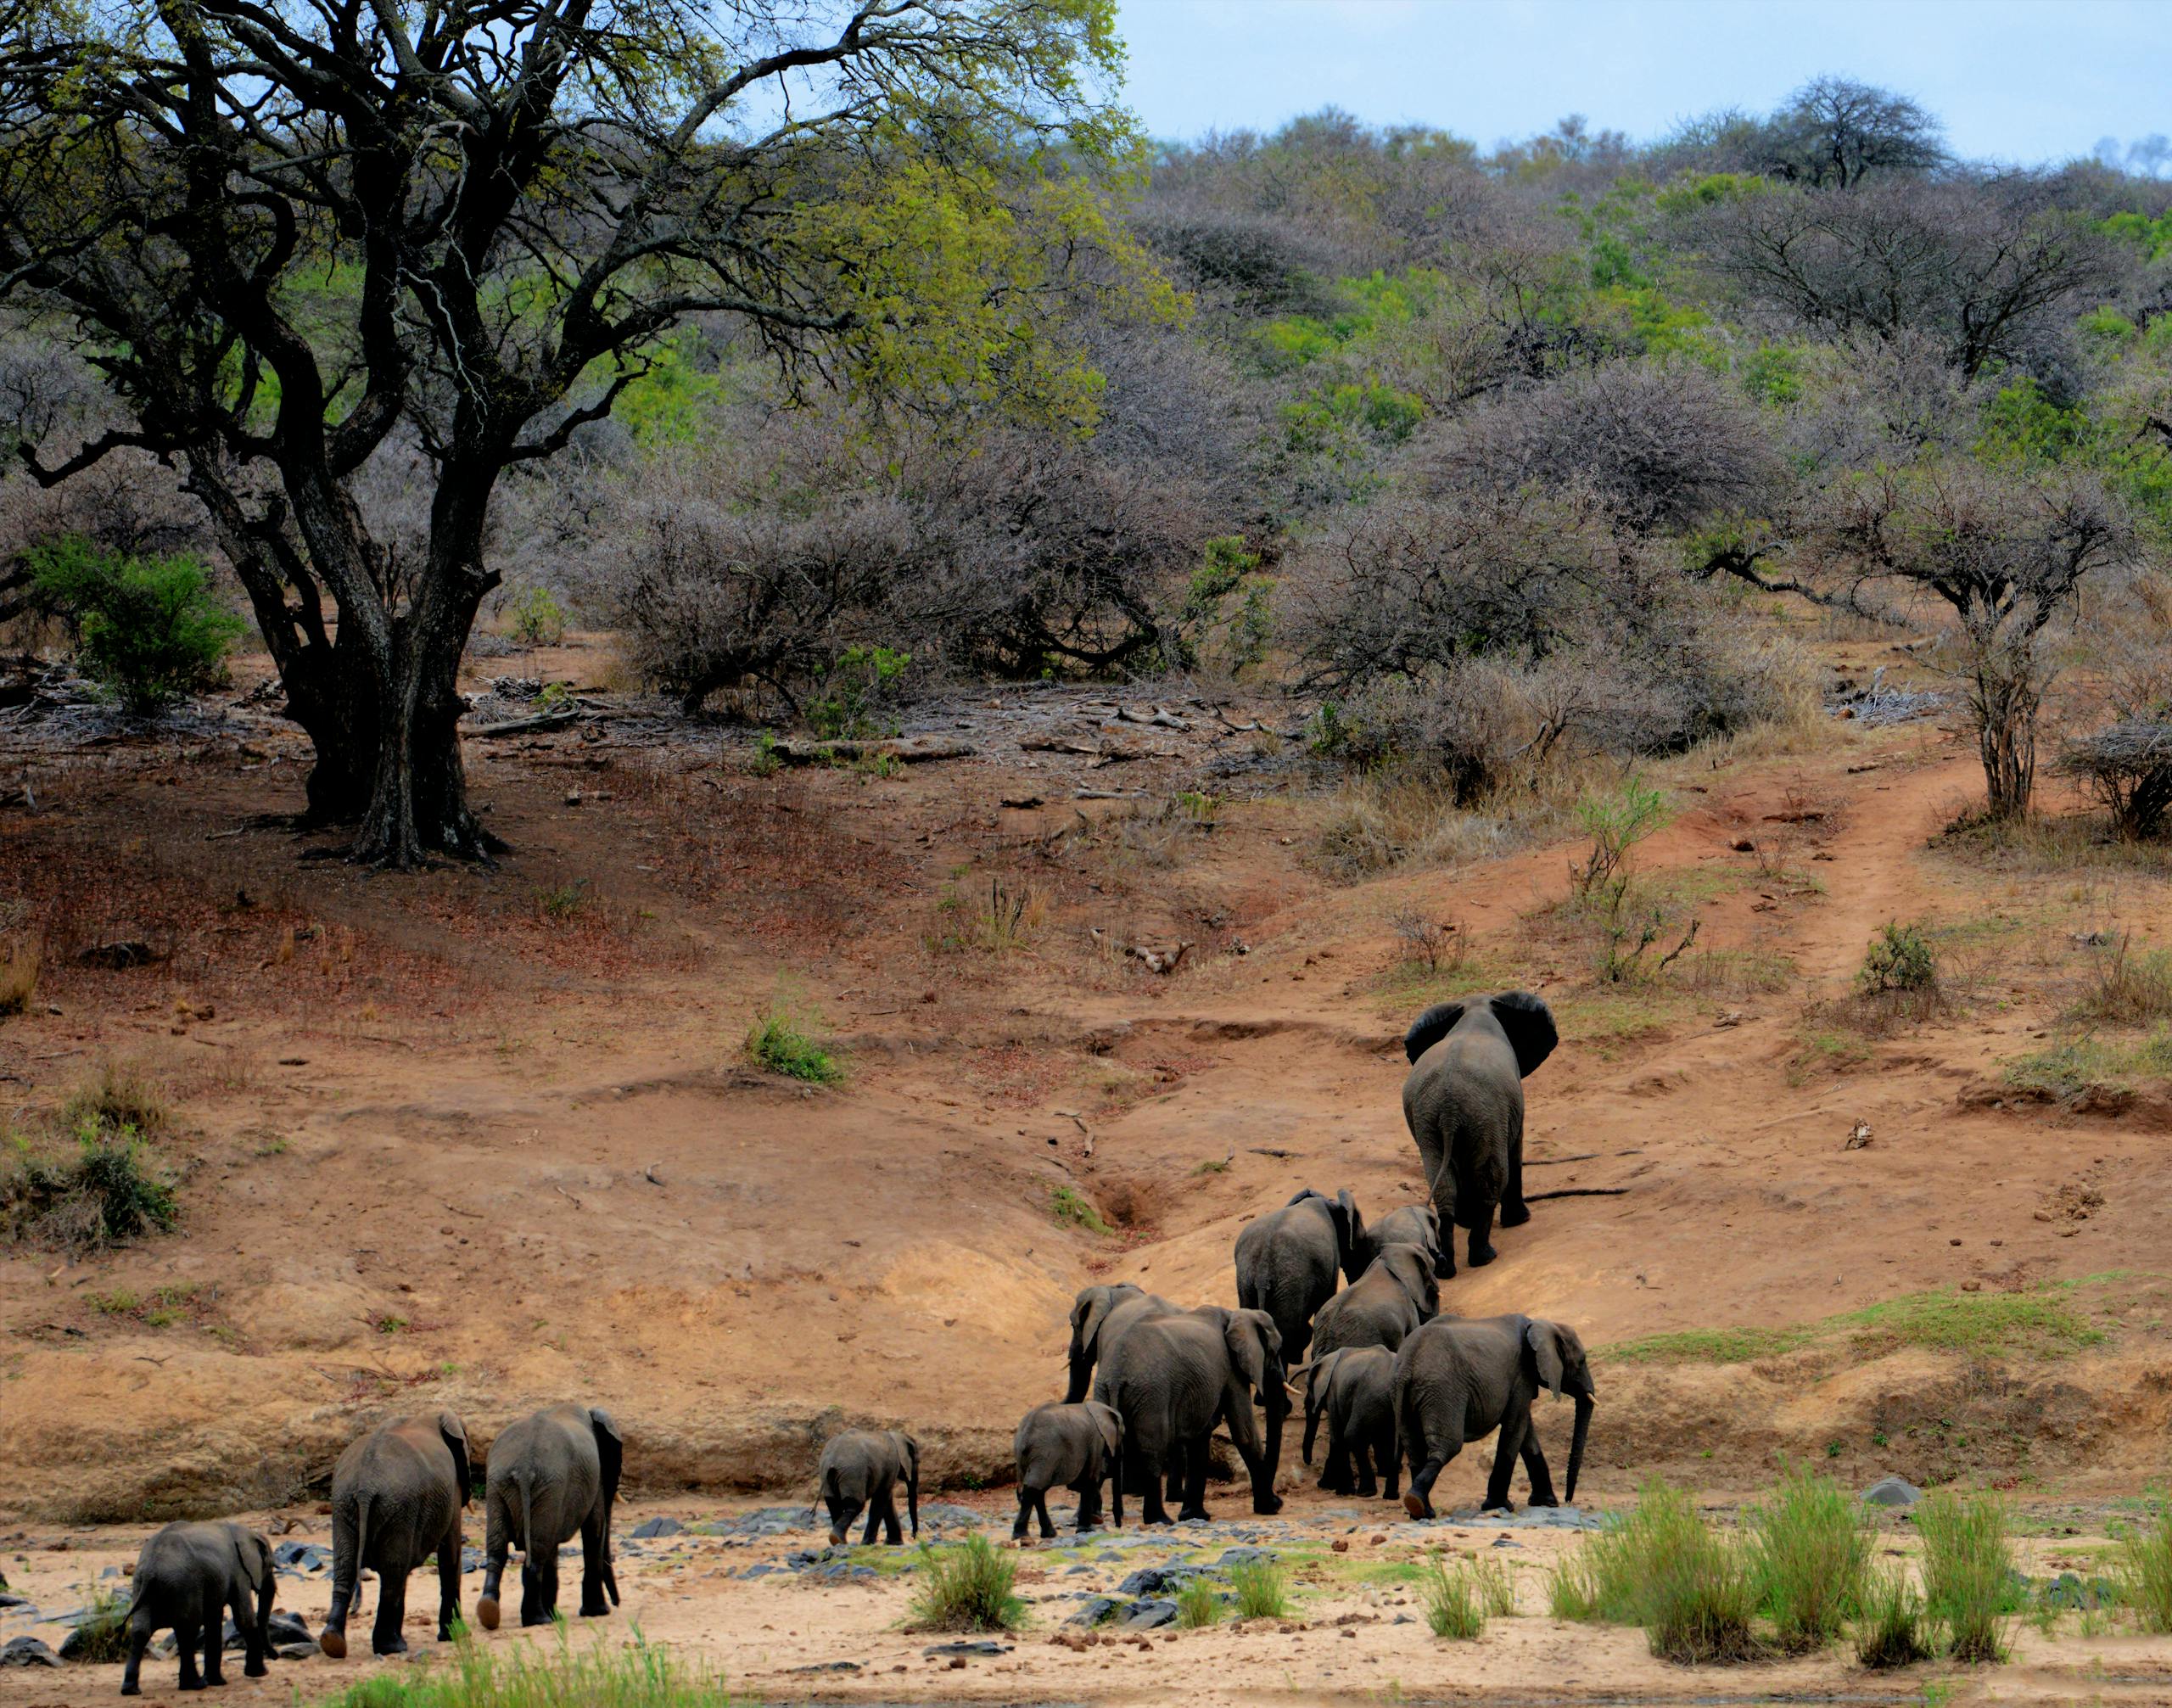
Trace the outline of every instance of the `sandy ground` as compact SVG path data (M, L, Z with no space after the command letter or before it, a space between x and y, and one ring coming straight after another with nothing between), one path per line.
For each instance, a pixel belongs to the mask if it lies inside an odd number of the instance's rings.
M154 1082L171 1111L157 1145L182 1173L180 1235L85 1262L22 1246L0 1249L1 1559L81 1526L272 1507L309 1520L340 1444L386 1414L455 1408L480 1455L505 1421L564 1396L607 1403L627 1429L629 1488L645 1499L805 1492L820 1439L842 1421L909 1424L952 1492L1002 1481L1015 1418L1060 1386L1065 1309L1087 1280L1132 1279L1182 1300L1228 1299L1235 1232L1302 1186L1349 1187L1370 1212L1417 1196L1416 1155L1400 1122L1401 1030L1425 1003L1462 990L1528 985L1555 1003L1565 1041L1530 1084L1532 1186L1624 1190L1541 1202L1494 1264L1446 1284L1445 1308L1557 1316L1601 1350L1588 1492L1618 1504L1653 1472L1708 1489L1760 1487L1780 1455L1818 1461L1856 1487L1888 1472L2085 1499L2130 1497L2167 1470L2169 1106L2151 1095L2080 1109L2017 1101L2001 1064L2044 1044L2089 966L2089 931L2168 940L2162 880L2116 864L2052 874L1960 860L1933 844L1978 784L1967 749L1927 722L1670 770L1683 811L1642 860L1699 909L1698 949L1656 992L1595 984L1587 944L1558 922L1571 843L1346 884L1318 860L1329 786L1273 735L1225 730L1285 708L1173 708L1183 731L1124 720L1090 696L1013 690L925 716L977 751L888 777L821 769L750 775L743 735L656 731L630 720L470 746L474 791L514 850L498 869L389 878L299 856L320 843L262 815L299 804L303 745L262 714L213 707L180 735L1 733L0 899L44 937L48 966L31 1013L0 1025L0 1115L32 1129L108 1062ZM1464 1657L1385 1622L1344 1660L1315 1608L1305 1632L1186 1633L1169 1656L1212 1688L1240 1659L1260 1692L1336 1688L1450 1689L1509 1649L1609 1657L1578 1688L1644 1676L1639 1639L1517 1620ZM2085 1347L1929 1344L1858 1322L1748 1361L1608 1357L1605 1349L1676 1330L1807 1325L1930 1289L2014 1291L2063 1281L2101 1337ZM802 1591L735 1582L728 1599L779 1598L723 1635L644 1576L643 1626L707 1643L727 1672L794 1694L784 1643L889 1632L903 1588ZM1918 916L1953 928L1954 1000L1933 1018L1859 1039L1832 1018L1878 926ZM819 1014L848 1078L820 1090L753 1071L740 1049L751 1015L779 999ZM976 1691L1123 1694L1117 1668L1033 1638ZM1455 923L1461 958L1429 971L1397 927L1406 916ZM485 669L588 680L599 654L580 647ZM112 972L78 963L80 949L123 938L152 944L155 963ZM1113 1225L1101 1235L1050 1213L1067 1185ZM1839 1688L1817 1661L1759 1689ZM1167 977L1122 950L1191 945ZM909 1638L882 1636L883 1665L928 1670ZM1491 1452L1477 1448L1451 1471L1475 1495ZM1541 1421L1557 1464L1568 1435L1565 1407ZM872 1668L823 1693L879 1696ZM1182 789L1215 796L1205 816L1167 806ZM1860 668L1889 656L1869 645L1828 650Z

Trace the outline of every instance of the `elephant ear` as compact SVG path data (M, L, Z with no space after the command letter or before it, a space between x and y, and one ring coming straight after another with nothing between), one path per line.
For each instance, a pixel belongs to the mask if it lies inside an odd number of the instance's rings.
M1528 1077L1551 1055L1559 1040L1555 1024L1545 1000L1530 992L1511 990L1492 998L1491 1009L1507 1036L1516 1056L1520 1077Z
M260 1591L272 1574L272 1562L269 1544L265 1539L238 1525L229 1526L242 1574L253 1590Z
M623 1439L613 1417L602 1408L591 1408L589 1413L599 1457L602 1490L607 1504L615 1501L620 1481L623 1464Z
M469 1503L471 1492L471 1472L467 1436L463 1423L456 1413L443 1411L438 1414L437 1423L441 1437L453 1457L460 1506L464 1509Z
M1466 1005L1459 1001L1437 1004L1423 1011L1413 1022L1406 1034L1404 1044L1408 1060L1413 1065L1425 1052L1455 1027L1464 1016Z
M1530 1322L1525 1330L1525 1340L1531 1352L1539 1380L1557 1400L1561 1397L1565 1369L1559 1331L1553 1323L1536 1319Z
M1313 1188L1307 1187L1297 1192L1283 1207L1293 1207L1312 1199L1324 1197Z
M1424 1308L1429 1290L1426 1284L1430 1279L1430 1267L1421 1250L1414 1246L1398 1245L1389 1247L1382 1255L1382 1259L1415 1307Z
M1341 1189L1330 1204L1330 1212L1335 1219L1341 1260L1346 1270L1356 1256L1365 1249L1366 1235L1362 1215L1350 1190Z
M1083 1290L1074 1305L1072 1319L1081 1347L1089 1353L1094 1352L1098 1334L1107 1316L1119 1301L1118 1288L1108 1285L1098 1285Z
M1223 1330L1223 1338L1233 1368L1241 1375L1250 1392L1257 1393L1263 1389L1266 1379L1266 1352L1259 1325L1252 1319L1261 1314L1249 1310L1227 1313Z
M1089 1402L1089 1414L1094 1420L1110 1459L1113 1461L1120 1457L1122 1450L1122 1425L1120 1415L1114 1408L1106 1405Z

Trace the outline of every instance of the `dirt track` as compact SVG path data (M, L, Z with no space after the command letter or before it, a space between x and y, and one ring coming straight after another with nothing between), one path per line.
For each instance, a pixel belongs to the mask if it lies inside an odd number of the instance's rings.
M60 1008L0 1026L10 1106L48 1109L104 1059L140 1063L172 1096L171 1154L188 1160L182 1236L84 1265L16 1247L0 1257L0 1514L32 1528L274 1505L306 1513L340 1443L376 1415L451 1406L477 1440L549 1398L607 1399L628 1429L630 1479L643 1495L803 1488L818 1440L839 1418L910 1423L938 1480L962 1488L1003 1477L1016 1415L1059 1385L1065 1307L1085 1280L1135 1278L1178 1298L1227 1298L1236 1229L1302 1185L1349 1186L1369 1211L1416 1196L1415 1156L1399 1120L1400 1030L1414 1008L1457 989L1526 983L1557 1003L1565 1043L1531 1084L1532 1184L1628 1190L1542 1203L1492 1266L1447 1284L1447 1309L1544 1311L1602 1348L1680 1330L1794 1327L1935 1288L1996 1293L2068 1280L2102 1338L2054 1358L2024 1344L1956 1351L1857 1326L1746 1362L1602 1359L1589 1491L1605 1503L1656 1471L1710 1489L1757 1487L1781 1452L1863 1482L1887 1470L2099 1497L2131 1493L2166 1468L2166 1113L2146 1099L2110 1119L2012 1102L1999 1061L2037 1047L2081 963L2071 933L2112 922L2163 941L2162 888L2133 875L2003 878L1925 848L1974 781L1966 753L1920 723L1676 778L1686 810L1644 862L1703 899L1699 948L1741 952L1657 995L1595 988L1581 948L1539 910L1564 888L1567 847L1341 887L1311 865L1324 802L1287 762L1225 779L1211 832L1140 820L1137 802L1073 799L1115 770L1150 804L1198 777L1206 744L1153 735L1178 757L1106 763L999 743L890 779L823 770L757 780L703 747L641 751L568 733L477 747L477 788L517 852L499 871L391 880L296 860L297 842L249 815L299 798L298 745L258 725L186 743L34 753L37 809L0 810L0 881L60 949L127 936L170 955L122 973L55 965L39 994ZM1968 924L1968 988L1948 1014L1837 1056L1808 1044L1887 919ZM827 1016L850 1073L820 1091L750 1072L738 1040L781 981ZM1404 958L1391 921L1403 911L1460 922L1475 948L1459 970L1429 979ZM994 883L1033 904L1022 949L939 946ZM1056 1186L1072 1184L1117 1227L1096 1235L1051 1217ZM1195 944L1176 975L1156 978L1117 946ZM1489 1454L1452 1467L1450 1498L1475 1497ZM1753 956L1780 988L1733 983ZM143 1302L180 1287L161 1327ZM1112 720L1104 742L1148 745Z

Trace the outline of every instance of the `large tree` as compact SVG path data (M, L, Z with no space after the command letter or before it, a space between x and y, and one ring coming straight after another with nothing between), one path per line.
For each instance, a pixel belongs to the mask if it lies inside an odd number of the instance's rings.
M641 375L663 338L689 316L723 316L752 330L790 373L979 403L1027 395L1061 412L1090 413L1094 377L1046 336L1052 302L1078 283L1081 249L1124 248L1103 219L1096 178L1131 158L1132 134L1105 93L1121 64L1110 0L113 0L102 6L0 0L0 287L71 337L107 382L116 417L79 445L22 447L36 478L50 484L134 447L175 462L209 514L317 755L308 795L315 818L356 824L355 856L395 865L490 846L464 798L455 674L480 602L497 582L484 551L492 493L508 470L557 454ZM421 549L395 552L374 529L358 481L374 460L419 453L429 495ZM1140 275L1100 266L1090 288Z

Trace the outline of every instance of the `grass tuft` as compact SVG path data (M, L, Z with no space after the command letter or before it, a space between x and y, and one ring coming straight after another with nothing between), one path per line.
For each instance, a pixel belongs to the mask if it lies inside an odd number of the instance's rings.
M1211 1583L1201 1579L1195 1579L1184 1586L1176 1597L1178 1626L1186 1628L1201 1628L1218 1624L1223 1617L1225 1604L1222 1593Z
M1867 1573L1861 1593L1861 1605L1854 1626L1855 1652L1858 1662L1865 1667L1882 1669L1905 1666L1927 1657L1928 1651L1923 1634L1923 1604L1902 1565Z
M1100 1235L1110 1235L1114 1230L1095 1206L1076 1189L1067 1184L1058 1184L1050 1189L1050 1212L1059 1224L1077 1227L1087 1232Z
M1229 1576L1239 1618L1286 1617L1290 1608L1287 1574L1279 1563L1270 1560L1251 1560L1231 1566Z
M843 1079L843 1070L831 1054L809 1036L805 1022L795 1009L779 1000L756 1016L744 1042L747 1059L763 1070L816 1085L833 1085Z
M1481 1636L1489 1618L1509 1616L1514 1611L1514 1593L1505 1567L1492 1559L1469 1560L1452 1565L1444 1553L1423 1569L1418 1585L1427 1624L1437 1639L1469 1641Z
M35 993L42 962L40 945L35 938L0 938L0 1018L26 1013Z
M1641 1488L1636 1509L1589 1539L1556 1568L1551 1584L1551 1607L1558 1618L1643 1625L1653 1653L1663 1659L1695 1664L1750 1659L1761 1649L1751 1625L1758 1599L1741 1551L1709 1526L1688 1493L1654 1479Z
M2159 1634L2172 1632L2172 1508L2158 1513L2147 1526L2132 1531L2119 1538L2114 1561L2116 1576L2125 1603L2134 1608L2144 1631Z
M2172 1019L2172 949L2132 950L2131 933L2123 932L2116 944L2091 952L2087 988L2072 1011L2074 1019L2094 1023L2140 1027Z
M434 1655L355 1682L325 1703L324 1708L714 1708L731 1700L724 1682L708 1670L691 1667L670 1651L635 1636L627 1647L610 1647L600 1642L574 1650L568 1628L561 1623L555 1647L481 1647L463 1627L457 1629L449 1660Z
M33 1151L26 1140L14 1138L0 1155L0 1229L78 1253L104 1248L175 1227L180 1217L174 1188L148 1146L132 1125L109 1131L87 1118L77 1126L76 1152L58 1159Z
M1985 1495L1963 1499L1945 1489L1931 1494L1915 1512L1915 1522L1923 1543L1922 1565L1927 1617L1944 1632L1951 1655L1962 1661L1997 1661L2006 1657L2006 1629L2021 1594L2005 1507L1995 1497Z
M76 1627L74 1636L75 1651L70 1658L85 1664L109 1664L124 1661L127 1655L129 1599L114 1590L93 1587L85 1594L85 1616Z
M1025 1605L1014 1592L1016 1564L982 1536L974 1535L962 1543L940 1547L923 1544L920 1587L912 1603L912 1622L916 1628L938 1631L990 1631L1015 1629L1023 1621Z
M1831 1477L1800 1469L1787 1476L1770 1502L1749 1513L1749 1568L1760 1608L1772 1620L1779 1645L1795 1652L1822 1648L1838 1637L1844 1623L1861 1605L1871 1550L1870 1535L1859 1506Z
M62 1106L59 1118L64 1127L80 1131L87 1122L108 1129L132 1128L139 1134L156 1134L165 1127L171 1114L161 1087L139 1070L109 1061L101 1066L96 1077L78 1088Z

